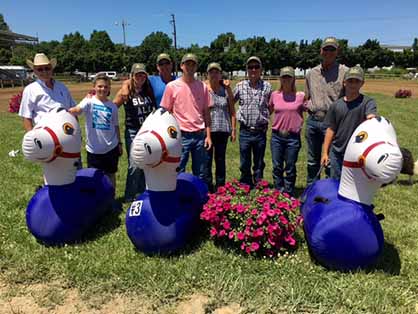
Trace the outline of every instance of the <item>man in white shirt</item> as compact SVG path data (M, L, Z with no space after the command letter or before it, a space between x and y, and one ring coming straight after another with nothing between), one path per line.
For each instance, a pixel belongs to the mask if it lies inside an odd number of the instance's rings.
M53 70L56 65L56 59L52 58L51 61L44 53L39 53L35 55L33 62L31 60L27 60L28 66L33 69L38 79L34 82L30 84L24 89L20 107L19 114L23 119L23 126L26 131L30 131L33 127L39 121L43 114L58 106L68 109L76 105L69 91L65 85L53 79Z

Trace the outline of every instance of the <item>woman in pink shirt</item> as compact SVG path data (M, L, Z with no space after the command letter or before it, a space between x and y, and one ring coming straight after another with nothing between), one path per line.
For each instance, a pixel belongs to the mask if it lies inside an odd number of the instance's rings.
M296 92L295 79L295 73L293 67L283 67L280 72L280 89L273 92L270 98L269 105L270 113L274 112L274 118L272 126L271 149L273 169L273 177L275 188L292 196L294 195L294 191L296 178L296 164L301 144L300 132L303 124L303 112L305 109L304 92ZM286 171L286 177L282 176Z

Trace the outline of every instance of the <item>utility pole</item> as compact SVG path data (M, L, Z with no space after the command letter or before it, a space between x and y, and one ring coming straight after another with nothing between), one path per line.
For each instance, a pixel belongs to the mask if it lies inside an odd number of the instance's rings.
M128 25L130 25L126 20L122 19L122 21L119 25L119 22L115 22L116 27L117 26L120 25L122 26L123 34L123 44L126 49L126 29Z
M173 33L174 43L174 47L176 55L177 55L177 47L176 32L175 15L173 14L171 14L171 17L170 24L174 25L173 26ZM174 61L174 71L176 75L178 74L177 71L177 62L175 58Z

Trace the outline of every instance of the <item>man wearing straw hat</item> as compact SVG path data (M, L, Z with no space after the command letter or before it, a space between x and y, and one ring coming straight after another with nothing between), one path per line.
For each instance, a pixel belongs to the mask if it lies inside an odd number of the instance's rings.
M44 53L38 53L35 56L33 61L27 59L27 64L35 73L38 79L34 82L25 87L23 92L19 114L23 119L23 126L26 131L30 131L45 113L56 107L63 107L68 109L76 105L69 91L65 85L53 79L53 70L55 67L57 62L55 58L49 59Z

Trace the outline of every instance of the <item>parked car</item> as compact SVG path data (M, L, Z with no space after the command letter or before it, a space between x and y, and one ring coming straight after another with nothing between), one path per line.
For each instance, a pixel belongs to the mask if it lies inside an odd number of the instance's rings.
M104 74L112 80L118 80L117 73L116 71L100 71L102 72L97 72L99 73L89 75L89 79L92 80L94 80L96 76L100 74Z

